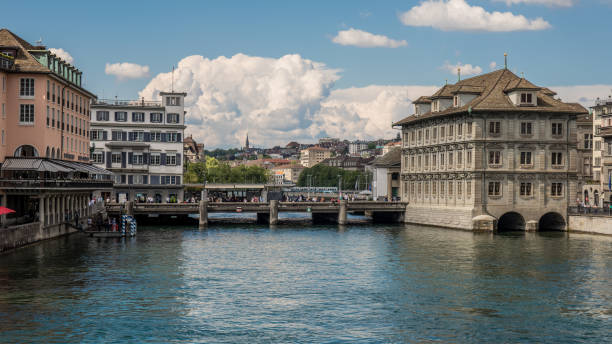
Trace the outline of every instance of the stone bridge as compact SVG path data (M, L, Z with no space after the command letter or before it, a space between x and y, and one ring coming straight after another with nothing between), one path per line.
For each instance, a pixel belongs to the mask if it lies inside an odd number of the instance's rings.
M343 225L347 223L347 213L352 212L367 213L371 215L374 222L403 222L407 203L401 202L348 201L332 202L281 202L273 200L269 202L255 202L251 203L235 202L211 202L203 201L199 203L139 203L127 202L123 204L107 204L107 211L110 215L127 214L138 216L153 214L171 216L187 216L193 214L199 214L199 228L205 228L208 223L208 213L234 213L238 212L249 213L256 213L258 223L278 224L278 212L295 212L311 213L313 222L317 223L326 222L333 222Z

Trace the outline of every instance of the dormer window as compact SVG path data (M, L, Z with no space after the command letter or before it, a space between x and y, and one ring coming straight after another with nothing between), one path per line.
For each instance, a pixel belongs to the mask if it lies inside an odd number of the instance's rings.
M455 95L453 98L453 105L454 107L458 107L459 105L459 96Z
M433 103L433 112L438 112L439 110L439 100L435 100Z
M532 93L529 93L525 92L520 94L521 104L532 104Z

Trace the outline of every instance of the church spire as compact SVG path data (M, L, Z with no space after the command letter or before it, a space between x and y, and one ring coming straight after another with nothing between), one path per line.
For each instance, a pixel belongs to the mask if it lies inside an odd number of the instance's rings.
M248 133L247 131L245 144L245 148L247 151L250 147L249 146L249 142Z

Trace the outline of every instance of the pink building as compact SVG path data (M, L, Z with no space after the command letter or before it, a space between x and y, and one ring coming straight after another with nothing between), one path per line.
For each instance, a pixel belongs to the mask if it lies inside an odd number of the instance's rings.
M34 46L17 36L7 29L0 29L0 140L0 162L8 156L30 156L45 157L65 160L89 162L89 104L94 95L82 87L82 72L67 62L52 53L43 46Z

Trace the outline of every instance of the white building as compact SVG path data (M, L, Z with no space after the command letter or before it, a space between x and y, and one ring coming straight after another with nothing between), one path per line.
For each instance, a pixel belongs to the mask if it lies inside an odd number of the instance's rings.
M184 101L185 93L171 93L159 92L163 101L146 101L142 100L130 101L103 100L97 101L92 105L91 133L91 159L94 164L113 172L115 182L113 195L108 195L111 199L118 202L138 200L144 201L150 198L155 202L174 202L183 200L183 187L182 182L183 168L182 163L184 120Z
M369 149L368 148L368 142L364 141L361 141L357 140L359 141L354 141L349 143L349 154L355 156L359 156L361 155L361 151Z

